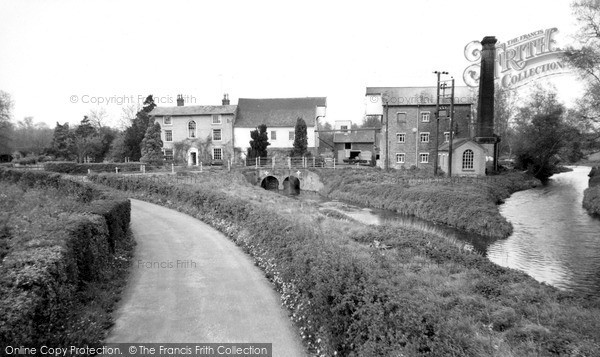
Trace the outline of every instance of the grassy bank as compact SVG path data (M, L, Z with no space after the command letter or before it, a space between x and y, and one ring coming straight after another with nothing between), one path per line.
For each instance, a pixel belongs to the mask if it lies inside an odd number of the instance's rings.
M497 266L481 256L462 250L451 242L430 234L390 224L379 227L361 225L320 212L314 206L247 185L242 177L230 172L225 177L202 175L195 181L167 183L163 180L102 174L90 176L93 181L125 191L127 195L144 199L189 213L221 230L251 255L275 286L313 356L521 356L600 355L600 301L572 295L539 283L524 274ZM386 250L373 248L375 240L391 248Z
M478 234L501 238L509 236L512 232L512 226L500 214L498 204L515 192L533 187L540 182L520 173L513 173L483 178L472 178L436 179L412 177L399 172L387 172L376 170L318 170L325 187L322 193L328 197L377 208L391 210L403 214L412 215L436 223L444 224Z
M0 346L3 350L6 345L33 347L45 344L55 346L97 344L103 340L106 330L111 324L110 314L125 283L133 242L128 230L130 205L129 201L108 196L88 185L63 179L59 175L42 172L28 172L0 169L0 324Z
M583 206L590 214L600 216L600 186L597 186L588 188L584 191Z

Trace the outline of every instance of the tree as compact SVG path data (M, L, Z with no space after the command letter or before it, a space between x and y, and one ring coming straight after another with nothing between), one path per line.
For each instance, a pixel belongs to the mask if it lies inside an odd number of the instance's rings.
M54 130L52 142L51 147L51 153L57 157L57 159L70 160L76 155L74 145L74 139L73 134L70 130L68 123L61 125L57 122Z
M307 127L305 122L303 118L299 117L297 120L295 127L295 135L294 139L293 148L291 151L290 156L294 157L299 156L303 156L307 154L307 149L308 145L307 138Z
M100 107L97 109L92 109L88 114L89 121L92 126L97 129L104 127L108 118L108 113L107 113L105 108L104 107Z
M39 155L49 150L52 144L53 132L45 123L35 123L32 117L26 117L22 121L18 121L16 127L13 132L13 136L12 140L14 149L19 151L24 154L30 154Z
M363 122L361 126L361 128L375 128L379 129L382 125L381 121L381 117L378 115L366 115L363 120Z
M516 168L529 171L534 176L544 181L548 179L554 172L559 162L558 154L565 144L565 132L567 128L562 118L566 108L557 100L555 91L538 88L527 103L518 109L517 119L515 148L516 162Z
M270 144L268 141L267 126L264 124L260 124L256 130L251 131L250 135L252 140L249 142L250 146L248 149L247 158L252 159L259 157L268 157L267 148Z
M516 99L515 90L508 88L504 88L497 84L496 83L494 95L494 132L502 138L499 144L499 153L510 157L512 154L512 149L514 141L512 137L514 133L511 127L516 111Z
M125 137L124 133L118 133L110 144L110 148L108 153L106 157L110 160L116 162L123 162L126 156Z
M577 36L579 47L569 46L564 52L563 57L566 61L580 76L585 82L585 93L582 99L577 102L577 120L588 123L587 133L594 133L593 139L600 138L600 1L596 0L580 0L572 3L572 9L575 16L580 27Z
M141 143L144 137L148 127L153 120L149 114L156 106L156 105L151 94L145 99L143 108L137 113L135 118L132 122L130 127L125 130L125 136L124 140L125 148L125 155L132 161L137 161L142 157L141 148Z
M77 161L81 163L87 161L88 159L101 160L100 156L101 146L102 146L101 139L98 134L96 128L93 127L88 117L89 116L84 116L79 125L74 131L73 139L74 143L75 151L77 155Z
M158 164L162 164L164 161L164 156L162 150L163 143L161 139L161 127L159 123L155 123L152 125L148 126L147 130L141 144L141 151L142 155L140 161L145 163L157 165Z
M5 92L0 90L0 155L9 155L12 153L13 149L11 141L12 135L13 126L11 122L11 114L13 103L9 94Z

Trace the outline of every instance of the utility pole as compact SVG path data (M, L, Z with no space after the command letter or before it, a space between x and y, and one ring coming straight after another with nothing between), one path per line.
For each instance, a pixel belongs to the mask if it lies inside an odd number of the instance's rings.
M445 71L433 71L437 75L436 94L436 105L435 118L436 122L435 139L435 144L434 167L434 176L437 176L438 170L438 158L439 136L439 117L440 99L439 101L440 95L440 75L449 73Z
M449 158L448 167L448 177L452 177L452 171L453 137L453 123L454 111L455 81L452 76L451 83L451 96L449 117L450 121L449 120L450 125L449 146L449 153L448 160Z
M385 141L385 171L389 170L389 122L388 107L388 103L387 100L384 104L384 110L385 124L386 130ZM383 101L383 96L382 99Z

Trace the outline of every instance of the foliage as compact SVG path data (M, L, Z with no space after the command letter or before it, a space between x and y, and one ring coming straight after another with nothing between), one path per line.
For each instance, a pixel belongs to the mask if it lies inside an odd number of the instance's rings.
M267 126L264 124L260 124L256 130L251 131L250 135L252 140L249 142L250 146L248 149L247 156L248 159L253 159L259 157L267 157L267 148L270 144L268 141Z
M148 126L152 123L153 119L150 115L150 113L156 106L156 105L151 94L145 99L143 108L137 112L135 119L132 121L131 126L125 130L124 144L125 148L124 152L124 156L128 158L132 161L139 161L142 155L141 150L141 144L147 130Z
M141 143L141 150L142 156L140 159L141 162L157 165L163 164L164 160L164 156L162 150L163 143L161 139L161 125L156 121L153 125L149 125L144 138Z
M21 121L17 122L17 123L12 134L12 140L14 149L17 150L23 154L30 154L39 155L47 151L51 147L53 136L53 131L44 123L34 123L33 117L26 117Z
M87 185L60 178L58 174L24 172L0 169L0 183L2 194L0 198L0 228L5 256L0 265L0 344L5 346L19 340L19 345L72 345L99 344L104 338L105 329L110 325L110 313L125 282L125 276L132 249L131 237L128 233L130 204L128 200L108 198L98 201L82 200L81 192L94 192L92 198L104 197L103 193L93 190Z
M307 134L307 127L305 122L303 118L299 117L297 120L295 127L295 135L293 144L293 148L290 153L290 156L293 157L303 156L307 154L308 141Z
M455 244L437 236L390 223L380 227L353 224L320 215L292 200L252 187L229 186L227 190L216 190L209 184L214 178L207 178L199 184L167 184L151 179L102 174L91 176L91 180L123 190L132 195L187 212L216 227L247 251L281 294L283 303L313 356L490 356L597 355L600 351L600 302L596 299L585 300L539 283L522 273L497 266L482 256L465 251ZM386 251L368 247L375 240L392 247Z
M74 156L74 137L69 127L69 122L62 125L57 122L54 130L52 143L51 146L51 151L53 155L60 159L67 160L71 160Z
M361 128L378 128L378 129L382 127L382 123L381 118L379 115L365 115Z
M0 155L10 154L12 151L12 143L11 141L13 126L11 122L11 114L13 103L9 94L1 90L0 91Z
M543 181L548 179L554 172L559 162L558 154L565 145L565 133L569 132L562 115L566 112L564 106L556 99L556 92L538 87L532 95L529 102L519 109L517 116L517 141L514 149L516 157L515 167L522 170L526 170L531 174Z
M583 206L590 214L600 216L600 186L597 186L588 188L584 191Z
M82 164L71 162L48 162L44 164L44 168L46 171L70 174L87 174L89 169L93 172L115 172L115 168L118 168L119 172L141 172L140 163L94 163ZM147 166L145 170L149 170L152 168Z

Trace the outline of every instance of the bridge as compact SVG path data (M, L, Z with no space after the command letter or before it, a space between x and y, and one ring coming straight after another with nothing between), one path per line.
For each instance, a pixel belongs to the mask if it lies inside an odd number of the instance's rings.
M292 193L298 193L302 190L313 191L319 191L324 186L317 173L311 171L303 168L266 168L248 169L245 173L246 178L253 184L268 190L283 190Z

